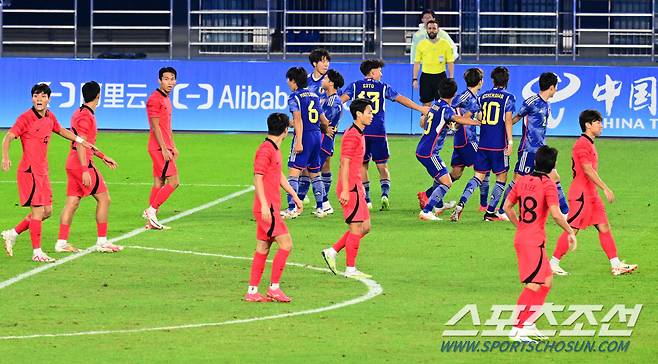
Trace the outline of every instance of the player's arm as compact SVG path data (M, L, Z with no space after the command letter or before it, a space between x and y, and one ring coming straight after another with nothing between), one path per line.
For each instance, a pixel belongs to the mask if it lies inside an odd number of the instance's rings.
M564 216L561 212L558 204L551 204L549 207L549 211L554 220L568 235L569 246L571 251L576 250L577 245L577 241L575 233L573 229L569 225Z
M419 85L418 80L418 73L420 69L420 61L418 60L417 59L414 63L413 67L412 80L412 86L417 89Z
M301 115L301 111L293 111L293 125L295 138L294 139L295 143L294 148L294 152L299 153L303 151L302 137L303 131L303 124Z
M447 62L447 77L449 78L453 78L454 74L454 61L452 62ZM452 53L452 48L451 51Z
M267 222L271 221L272 216L265 194L264 184L263 179L263 175L256 173L254 176L254 182L255 192L258 200L261 206L261 211L262 219Z
M591 163L585 163L587 164L582 164L582 168L587 178L591 181L597 186L602 189L607 199L611 203L613 203L615 199L614 193L612 191L604 182L600 177L597 171L593 167Z
M522 119L522 116L521 116L518 114L514 116L512 120L512 123L515 124L520 120Z
M508 217L510 222L516 227L517 227L519 222L514 207L516 205L517 201L516 199L513 200L509 198L507 198L504 203L503 208Z
M330 125L330 122L323 112L320 115L320 120L323 133L332 138L334 138L333 137L335 133L333 129Z
M9 150L11 142L16 138L16 137L17 136L10 131L5 134L5 135L3 139L2 146L2 168L4 171L8 171L11 166L11 161L9 158Z
M417 104L408 98L402 95L397 95L397 97L395 97L395 101L408 108L421 112L422 114L426 114L428 113L430 108L427 106L421 106Z
M349 200L349 166L351 158L347 157L341 157L340 161L339 174L339 182L342 187L342 191L339 197L339 204L343 205L347 204Z
M470 113L467 113L469 116L463 115L465 116L455 115L451 118L454 122L465 125L474 125L478 126L482 124L478 120L474 120L470 118Z
M514 124L512 114L512 112L505 112L504 118L505 118L505 130L507 137L508 144L505 150L505 155L509 156L512 152L513 148L513 140L512 129Z
M301 211L303 210L303 202L299 199L297 194L289 183L285 175L281 172L280 182L280 186L284 189L284 191L293 197L293 200L298 210Z
M344 103L345 103L351 99L351 97L346 93L344 93L340 95L341 102Z
M97 150L97 148L93 145L88 142L84 138L80 137L67 129L62 127L58 131L54 132L59 135L68 140L75 142L79 145L81 145L85 148L89 148L93 150Z
M161 150L164 160L167 161L171 160L173 157L172 153L168 150L164 141L160 124L160 117L150 117L149 122L150 126L157 143Z

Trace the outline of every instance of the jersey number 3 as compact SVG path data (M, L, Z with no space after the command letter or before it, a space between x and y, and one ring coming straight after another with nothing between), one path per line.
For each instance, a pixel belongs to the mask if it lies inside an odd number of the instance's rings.
M358 94L357 98L367 98L371 101L372 101L374 105L373 110L373 115L378 113L378 112L380 108L380 94L381 93L372 91L368 92L364 91L362 91Z

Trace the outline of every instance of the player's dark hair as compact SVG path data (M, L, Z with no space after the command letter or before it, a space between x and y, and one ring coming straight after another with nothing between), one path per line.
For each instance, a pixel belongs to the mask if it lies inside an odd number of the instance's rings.
M438 91L441 98L448 99L453 98L458 88L457 84L455 80L451 78L449 78L441 80L438 86Z
M551 72L545 72L540 75L539 80L540 91L544 91L548 89L552 86L557 86L558 80L558 78L556 74Z
M368 106L372 107L372 103L370 100L361 98L355 100L351 102L350 107L350 112L352 116L352 117L355 121L357 118L357 112L359 112L364 113L366 109Z
M47 95L48 95L49 98L51 94L51 90L48 85L44 83L39 83L41 84L36 84L32 87L31 91L31 95L43 93Z
M439 27L438 22L436 20L432 19L433 20L429 20L426 24L426 28L429 24L436 24L437 28Z
M82 90L83 99L85 103L90 102L96 99L96 98L100 93L100 85L95 81L91 81L87 82L83 85Z
M315 67L315 63L321 62L324 57L327 61L331 61L331 57L329 51L323 48L317 48L313 50L312 50L309 55L309 61L312 66Z
M169 66L167 67L160 68L159 73L159 78L161 81L164 74L165 73L172 73L174 76L174 78L177 78L177 71L172 67Z
M423 10L420 16L420 20L422 23L422 18L425 14L429 14L433 17L431 18L436 18L434 11L431 9L426 9L424 10Z
M596 121L602 121L603 119L601 114L599 111L592 109L589 109L582 111L579 116L579 122L581 129L582 133L586 131L586 124L588 123L592 123Z
M306 70L302 67L293 67L287 70L286 75L287 79L295 82L298 88L307 88L307 74Z
M558 154L558 150L547 145L544 145L539 148L536 153L535 158L535 164L534 169L539 172L549 174L555 167Z
M371 70L384 67L384 61L380 59L369 59L363 61L360 66L360 70L363 75L366 76L370 73Z
M478 68L470 68L465 71L463 76L465 81L467 85L467 87L474 87L478 85L483 78L484 74L482 70Z
M343 87L344 85L344 78L338 71L331 69L327 71L326 76L334 85L334 88L337 90Z
M508 84L509 80L509 70L505 67L501 66L497 66L491 73L491 77L493 81L494 85L494 87L499 87L506 88Z
M279 136L284 133L289 126L290 121L288 115L281 113L271 113L267 119L268 131L268 135Z

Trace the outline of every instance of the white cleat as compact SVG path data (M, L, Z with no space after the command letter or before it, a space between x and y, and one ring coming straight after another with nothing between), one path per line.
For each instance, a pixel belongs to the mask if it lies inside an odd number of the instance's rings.
M447 210L455 208L455 207L457 204L455 200L444 203L443 207L440 208L436 207L433 210L433 211L436 215L440 215L444 213Z
M56 261L55 259L50 257L46 254L45 253L41 253L41 254L32 256L32 260L33 262L37 262L52 263Z
M509 221L509 218L506 213L497 213L497 215L499 219L499 220L504 221Z
M555 263L551 262L550 265L551 269L553 274L561 276L566 276L571 274L560 267L559 263Z
M115 245L111 243L105 243L101 244L96 244L96 248L95 246L97 252L106 253L114 253L122 251L124 247L119 245Z
M372 208L372 203L371 202L367 202L367 206L370 211Z
M55 252L60 253L76 253L80 252L80 250L74 246L68 243L57 243L55 246Z
M334 213L334 210L329 201L325 201L327 202L323 202L322 209L323 207L323 211L329 215Z
M351 271L351 272L346 270L344 274L343 275L348 278L357 279L365 279L372 278L372 275L367 274L362 272L358 270Z
M458 222L461 218L464 206L460 204L458 204L453 211L450 216L450 221L453 222Z
M163 230L165 227L161 224L159 222L155 212L150 211L150 207L149 209L144 210L142 217L146 219L148 223L150 229L155 230Z
M525 327L521 328L513 327L510 332L509 335L509 339L512 341L521 342L536 343L539 341L528 335L528 332L527 332Z
M549 337L547 336L533 324L529 325L524 325L524 329L526 333L526 335L538 341L544 341L549 339Z
M318 208L311 213L318 218L323 218L327 216L328 215L322 208Z
M308 195L306 195L302 202L303 202L304 205L306 205L310 203L310 199Z
M300 213L296 207L295 209L291 210L285 210L281 211L281 215L283 219L293 219L297 218L300 214Z
M6 230L1 233L2 237L4 241L5 250L8 256L13 256L13 247L15 243L18 236L13 229L11 230Z
M617 276L631 273L637 269L638 265L634 264L626 264L625 262L621 262L621 264L615 267L611 268L611 272L613 276Z
M437 216L433 213L431 212L427 212L427 213L421 210L419 214L419 218L422 220L427 221L441 221L442 219Z

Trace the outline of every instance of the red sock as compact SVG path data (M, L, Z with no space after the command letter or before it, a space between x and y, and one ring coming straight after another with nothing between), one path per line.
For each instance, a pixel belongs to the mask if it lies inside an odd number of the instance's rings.
M39 249L41 246L42 220L31 219L29 225L30 235L33 249Z
M157 209L168 199L175 189L174 187L169 184L166 184L157 194L154 198L154 200L150 207Z
M599 232L599 237L600 243L609 260L610 259L617 257L617 252L616 245L614 239L611 234L611 230L605 233Z
M249 286L258 286L260 282L264 269L267 257L267 254L261 254L255 251L252 263L250 277L250 281Z
M345 242L346 248L346 267L355 267L359 247L362 236L350 233L349 232Z
M350 232L349 231L345 232L343 236L333 245L333 249L337 252L339 252L345 247L347 238Z
M30 215L28 215L15 226L17 227L14 228L17 233L20 234L29 228L29 224L31 220L31 219Z
M70 225L64 224L60 224L58 239L61 240L68 240L68 238L70 230Z
M531 316L533 312L530 309L532 305L533 299L535 292L530 289L526 287L522 290L517 302L517 306L523 306L523 309L519 313L517 317L518 321L515 327L522 328L527 318Z
M530 305L533 306L543 306L546 300L546 298L551 288L544 285L541 285L539 290L532 295ZM536 312L540 310L538 308L537 310L531 311L530 314L526 320L526 324L534 324L534 320L527 320Z
M560 236L556 244L555 251L554 249L553 255L555 258L560 259L567 253L569 247L568 238L568 234L564 231Z
M97 223L97 232L98 232L97 236L100 237L107 237L107 235L108 223L106 222L102 223Z
M272 266L271 279L271 283L278 284L280 281L281 276L285 267L286 261L289 255L290 251L279 248L274 258Z
M162 188L156 187L152 187L149 199L149 205L152 206L153 206L155 199L155 198L160 190Z

